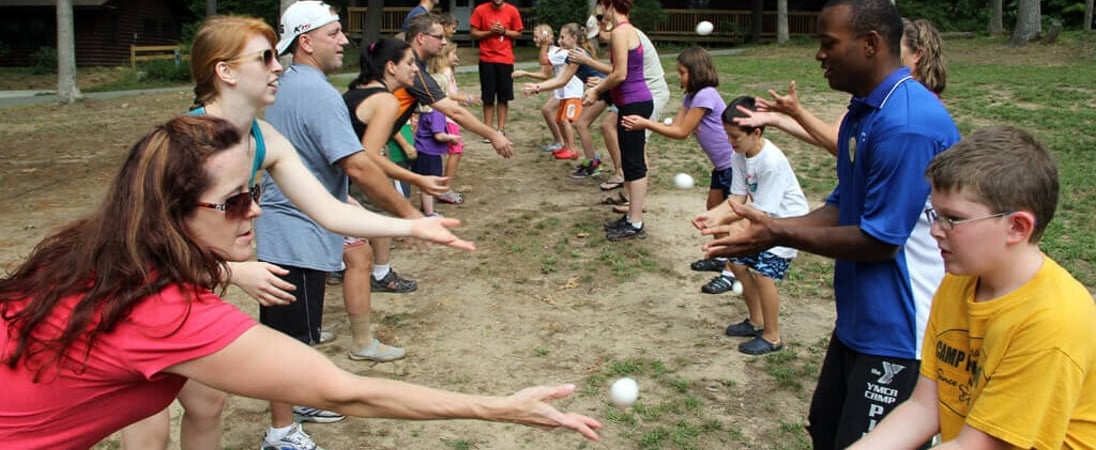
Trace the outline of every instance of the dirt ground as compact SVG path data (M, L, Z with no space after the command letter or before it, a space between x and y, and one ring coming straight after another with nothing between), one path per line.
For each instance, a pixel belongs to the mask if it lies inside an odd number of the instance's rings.
M778 448L804 448L801 430L817 364L834 319L825 260L806 255L794 264L799 275L783 294L781 319L788 356L779 361L742 355L735 350L740 340L723 336L723 327L745 316L739 296L701 294L698 288L714 274L689 271L688 264L699 257L703 240L688 223L703 207L707 187L680 190L669 187L673 172L688 170L706 187L705 163L692 138L679 145L658 137L651 142L652 186L646 219L650 236L639 242L611 243L604 240L600 223L616 217L598 203L607 195L596 187L598 181L568 179L571 162L558 162L539 150L547 135L536 111L542 98L520 98L512 104L510 135L516 145L515 157L505 161L467 132L467 152L454 186L468 198L464 206L440 205L440 213L465 220L457 233L478 243L473 254L442 248L416 249L399 242L392 261L401 274L420 282L417 293L373 295L374 319L382 339L408 349L406 360L372 366L345 357L349 337L340 286L328 289L325 323L340 338L318 349L343 368L364 376L386 377L470 393L507 394L532 384L577 383L580 391L556 406L603 420L602 444L589 443L576 434L473 421L411 422L351 418L335 424L305 426L318 443L328 449L371 449ZM176 93L87 102L68 107L40 106L0 110L0 175L0 261L7 267L20 259L51 229L94 209L129 145L156 124L190 105L191 95L182 89ZM224 415L226 448L255 447L269 422L266 402L231 396ZM621 374L631 374L641 385L640 403L631 411L619 411L608 404L608 384ZM678 439L675 431L683 421L701 422L706 433ZM232 288L227 299L257 316L256 303ZM649 412L684 398L688 411L656 415ZM791 158L810 152L782 136L779 141ZM778 364L790 362L794 373L791 381L780 381ZM173 445L176 449L179 406L175 404ZM119 448L116 436L96 448ZM833 98L817 96L819 104L841 104ZM658 441L658 430L668 430L670 437ZM681 101L676 88L670 111ZM821 192L808 194L817 205Z

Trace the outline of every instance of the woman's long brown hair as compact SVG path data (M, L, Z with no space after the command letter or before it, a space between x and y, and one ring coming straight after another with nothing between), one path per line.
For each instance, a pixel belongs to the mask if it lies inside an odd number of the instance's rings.
M81 349L76 369L81 371L98 337L112 331L120 321L126 320L136 304L172 285L179 285L193 300L199 292L222 285L220 273L225 259L198 245L184 226L184 219L194 212L200 196L212 183L203 165L210 157L239 143L241 134L228 122L208 116L180 116L157 127L133 146L97 212L68 225L43 240L14 272L0 280L0 320L7 322L9 346L0 350L4 364L13 369L22 362L36 372L36 382L49 366L65 366L70 349ZM70 296L81 296L70 312L57 312L63 299ZM49 324L53 314L66 314L59 328Z

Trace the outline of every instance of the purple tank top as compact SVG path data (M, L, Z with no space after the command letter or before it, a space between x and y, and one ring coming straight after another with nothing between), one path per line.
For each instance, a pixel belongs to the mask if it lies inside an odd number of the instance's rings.
M625 80L615 88L611 90L611 94L614 105L626 105L634 103L652 100L652 96L645 81L644 75L643 46L638 44L637 47L628 51L627 55Z

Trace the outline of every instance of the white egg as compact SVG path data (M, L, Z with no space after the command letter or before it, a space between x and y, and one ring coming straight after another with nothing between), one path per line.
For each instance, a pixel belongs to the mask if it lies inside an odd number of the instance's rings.
M668 126L673 124L673 118L669 117L668 117L663 120L663 123Z
M639 391L638 385L636 381L628 377L618 379L611 387L610 396L612 402L618 407L624 408L632 405L637 400Z
M683 173L679 173L674 176L673 182L676 187L682 189L688 189L694 187L694 179L690 175Z
M711 34L714 30L714 26L711 22L707 21L702 21L697 24L696 28L696 32L698 35L705 36Z
M741 295L743 291L743 288L742 283L736 280L733 284L732 287L732 292L736 295Z

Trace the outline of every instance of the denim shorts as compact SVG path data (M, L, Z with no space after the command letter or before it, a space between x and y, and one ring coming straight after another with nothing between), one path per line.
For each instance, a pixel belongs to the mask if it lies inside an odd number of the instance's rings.
M780 257L767 251L756 255L728 258L731 264L743 265L749 267L757 273L774 280L782 280L785 276L792 260L792 259Z
M733 176L733 169L729 167L723 170L713 169L711 173L710 190L721 190L724 194L724 198L729 197Z

